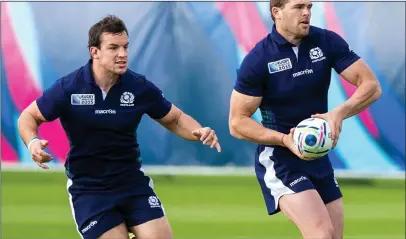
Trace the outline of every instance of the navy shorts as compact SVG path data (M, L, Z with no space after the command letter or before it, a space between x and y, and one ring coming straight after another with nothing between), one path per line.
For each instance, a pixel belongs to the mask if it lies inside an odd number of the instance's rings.
M127 227L138 225L164 216L165 212L160 200L152 189L152 181L142 190L130 190L112 191L96 193L76 193L69 189L72 185L72 181L68 179L68 191L72 212L78 231L82 238L87 239L96 239L104 233L124 222Z
M292 169L284 165L282 166L275 162L276 160L273 155L274 148L270 147L263 147L260 152L258 152L256 157L255 168L257 179L261 187L263 195L269 215L278 213L280 210L278 202L283 195L292 194L312 189L315 189L319 194L324 203L326 204L342 197L342 194L333 172L327 175L320 177L315 177L296 169Z

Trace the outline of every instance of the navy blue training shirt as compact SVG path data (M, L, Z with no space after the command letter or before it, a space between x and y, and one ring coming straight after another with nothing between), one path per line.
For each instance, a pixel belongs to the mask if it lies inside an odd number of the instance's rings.
M65 165L68 177L73 181L75 187L104 187L129 182L134 184L139 178L135 173L141 166L139 161L140 151L135 132L143 115L147 114L154 119L161 119L171 110L171 103L164 98L160 90L143 76L129 70L119 78L116 84L112 86L106 96L96 83L91 72L91 59L86 65L59 79L49 88L43 92L42 96L36 101L41 112L47 121L52 121L59 118L70 143L70 149Z
M301 121L316 113L328 113L328 89L330 84L332 68L339 74L361 57L350 50L348 44L337 34L331 31L311 26L308 35L303 38L299 47L290 43L277 32L274 25L272 32L251 50L244 59L237 74L237 79L234 89L244 95L263 97L259 108L262 116L262 124L266 127L286 134ZM276 146L274 152L275 158L282 163L290 164L294 167L316 175L324 175L333 171L327 155L314 161L306 161L298 159L289 149Z

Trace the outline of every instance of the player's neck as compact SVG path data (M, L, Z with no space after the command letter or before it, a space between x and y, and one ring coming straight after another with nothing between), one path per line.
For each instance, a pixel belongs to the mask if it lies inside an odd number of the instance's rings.
M276 29L280 35L286 39L287 41L291 43L297 47L299 47L299 46L301 42L302 38L300 38L288 31L284 29L278 25L276 25Z
M93 62L92 67L93 78L94 78L96 84L100 87L105 91L108 92L108 91L117 81L119 77L117 74L114 74L107 71Z

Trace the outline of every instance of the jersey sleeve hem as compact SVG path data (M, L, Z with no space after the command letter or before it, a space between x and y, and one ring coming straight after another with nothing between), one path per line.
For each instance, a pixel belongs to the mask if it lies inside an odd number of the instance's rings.
M342 72L358 60L361 58L357 55L353 53L353 54L350 55L342 59L338 62L337 62L335 67L334 67L337 73L338 74L342 73Z
M261 97L262 96L262 92L261 92L250 90L243 89L239 87L234 87L234 91L235 90L240 93L245 95L257 97Z
M45 102L42 101L45 101L41 98L40 98L36 100L36 103L40 112L45 119L45 120L49 122L55 120L56 118L51 116L53 115L51 113L48 109L47 111L47 108L45 105Z
M159 111L160 113L152 115L150 115L151 118L157 120L164 118L170 111L172 108L172 102L171 104L168 100L164 100L162 106L160 107L161 109Z

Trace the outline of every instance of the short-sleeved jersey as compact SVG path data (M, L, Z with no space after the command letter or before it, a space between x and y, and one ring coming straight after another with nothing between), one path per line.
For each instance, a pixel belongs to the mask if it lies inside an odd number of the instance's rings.
M91 59L86 65L59 79L49 88L44 91L42 96L36 101L40 111L47 121L52 121L59 118L70 144L70 150L66 160L65 166L68 177L74 182L77 187L84 187L114 185L128 182L139 183L135 177L134 171L140 168L139 156L140 152L136 134L136 130L143 115L147 114L154 119L159 119L165 116L171 109L171 103L163 97L162 92L144 76L129 70L119 78L106 95L95 82L91 68Z
M286 134L301 121L316 113L324 113L328 111L328 91L330 83L332 68L339 74L361 57L350 50L346 41L337 34L331 31L311 26L308 35L303 38L299 47L290 43L278 33L274 25L271 33L253 48L244 59L237 73L237 79L234 89L244 95L263 97L259 108L262 116L262 124L266 127ZM331 164L327 156L308 162L300 160L285 147L275 147L274 154L283 158L284 163L290 163L303 170L322 174L331 172Z

